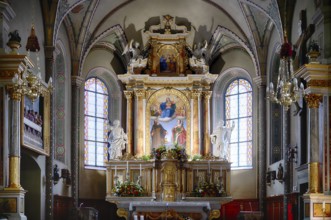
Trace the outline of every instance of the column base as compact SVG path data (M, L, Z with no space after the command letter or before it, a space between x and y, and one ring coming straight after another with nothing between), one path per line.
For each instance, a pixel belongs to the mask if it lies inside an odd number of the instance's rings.
M25 209L24 211L25 203L25 195L26 191L21 189L15 188L6 188L0 191L0 205L2 208L2 214L6 215L9 220L25 220L28 218L24 215Z
M314 193L312 194L305 194L303 195L304 203L304 215L302 219L307 220L318 220L322 219L329 220L331 219L331 215L330 211L331 207L331 197L327 195L320 193Z

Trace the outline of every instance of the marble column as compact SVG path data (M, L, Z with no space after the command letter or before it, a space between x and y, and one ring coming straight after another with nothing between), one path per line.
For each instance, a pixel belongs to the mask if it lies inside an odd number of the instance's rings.
M79 125L81 120L80 117L80 94L81 86L83 85L84 81L83 77L77 76L72 76L71 79L72 87L71 91L72 95L71 105L72 103L71 118L71 159L72 187L71 189L73 202L73 208L77 208L78 206L79 192L79 146L80 148L79 139L80 129Z
M210 99L212 92L213 91L203 91L203 96L204 100L203 105L204 103L203 110L203 114L204 132L204 155L211 154L212 154L211 144L210 137Z
M287 220L288 218L288 212L287 208L288 204L288 195L290 192L290 182L292 177L291 176L290 165L288 159L288 149L290 137L290 111L288 110L283 106L282 109L282 129L283 127L282 134L282 139L283 159L284 163L283 168L283 177L284 179L283 184L284 188L283 203L283 208L284 206L283 213L283 220Z
M46 179L46 206L45 204L46 212L46 219L52 220L53 218L53 180L52 178L53 176L54 147L54 122L53 117L54 113L53 102L53 98L51 98L50 105L50 144L49 155L46 159L46 173L45 171ZM44 51L45 49L45 66L46 72L45 81L48 82L49 78L52 77L53 73L54 55L54 51L55 47L51 46L45 46Z
M6 48L6 44L8 40L9 26L9 21L13 19L15 17L15 13L11 7L7 2L1 1L0 2L0 53L5 53L4 48Z
M126 124L127 131L126 131L128 138L128 140L126 152L129 154L133 154L133 114L133 107L132 103L133 91L124 91L125 96L127 100L127 121L127 126Z
M9 181L8 188L11 189L21 190L22 188L20 184L20 161L21 153L20 148L21 150L20 143L20 112L21 94L13 89L9 94L10 96L10 135L9 158Z
M145 90L143 89L136 89L135 91L134 89L135 96L136 100L135 98L136 103L135 114L137 124L135 126L135 150L134 155L138 156L142 156L144 153L144 128L144 123L143 119L144 119L143 105L145 97Z
M309 177L308 188L308 193L319 193L322 191L321 186L321 175L320 177L321 164L319 156L320 151L319 130L319 106L322 99L322 95L316 94L308 94L304 96L309 109L309 123L310 121L309 130L309 158L308 157L309 164L308 173Z
M192 97L193 101L192 106L193 113L192 111L193 119L193 124L192 122L193 128L193 141L191 153L192 156L198 154L202 154L200 147L200 128L199 124L200 114L199 110L200 108L200 101L201 91L199 90L193 90L192 93Z
M266 124L267 119L266 118L266 77L264 76L260 76L253 79L258 88L258 170L259 192L259 206L260 210L266 214L266 208L265 204L266 194L266 183L265 179L267 163L266 162L267 155L266 150L267 145L266 140L267 133L266 132L267 129Z

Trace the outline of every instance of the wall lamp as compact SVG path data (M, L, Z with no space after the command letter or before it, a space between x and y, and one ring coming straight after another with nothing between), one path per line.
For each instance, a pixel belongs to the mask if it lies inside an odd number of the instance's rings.
M276 171L274 170L270 170L268 167L268 172L266 174L266 184L270 186L272 181L273 184L274 182L274 181L276 178Z
M67 186L70 186L71 184L71 177L70 173L68 169L61 169L61 176L59 175L59 171L58 166L56 163L53 169L53 179L52 177L54 185L56 185L61 178L63 178L63 180Z

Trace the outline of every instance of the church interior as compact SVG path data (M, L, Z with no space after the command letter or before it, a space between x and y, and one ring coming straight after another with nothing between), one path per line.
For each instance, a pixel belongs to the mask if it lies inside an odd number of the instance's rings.
M0 0L0 219L29 219L33 220L82 219L100 220L113 219L139 220L160 219L267 219L273 220L331 219L331 117L331 2L327 0L166 0Z

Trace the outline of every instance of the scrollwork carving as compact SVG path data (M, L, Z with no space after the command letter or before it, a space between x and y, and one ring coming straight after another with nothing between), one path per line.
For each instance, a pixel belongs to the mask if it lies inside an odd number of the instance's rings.
M309 108L319 108L320 101L321 103L322 101L322 95L318 94L308 94L304 96L305 99L307 103Z

